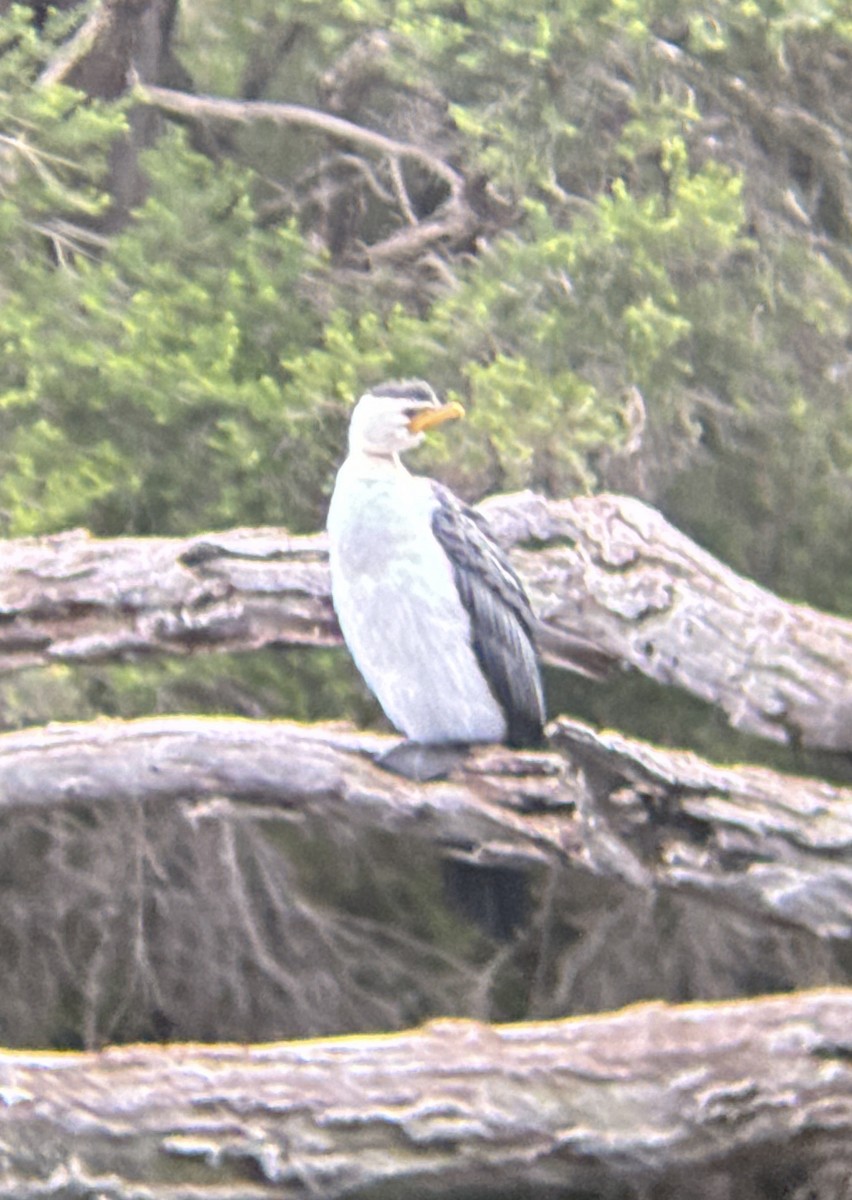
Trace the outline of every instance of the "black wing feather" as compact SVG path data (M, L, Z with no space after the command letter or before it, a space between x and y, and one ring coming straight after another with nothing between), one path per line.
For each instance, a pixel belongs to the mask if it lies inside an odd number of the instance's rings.
M541 683L533 637L534 615L522 584L483 518L458 500L447 488L434 484L437 503L432 516L432 531L450 559L461 600L470 617L473 649L480 667L492 691L506 715L508 744L518 747L540 745L545 717Z

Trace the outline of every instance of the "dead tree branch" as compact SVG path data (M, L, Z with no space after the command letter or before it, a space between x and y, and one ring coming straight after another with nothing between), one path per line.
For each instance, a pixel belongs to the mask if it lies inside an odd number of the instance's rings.
M246 1200L322 1195L328 1200L378 1189L387 1197L446 1195L459 1189L490 1197L516 1196L519 1189L634 1199L658 1190L699 1197L750 1193L750 1184L777 1179L788 1195L838 1197L852 1170L852 992L836 990L713 1006L645 1005L601 1017L512 1026L443 1020L394 1036L256 1046L135 1046L88 1054L17 1053L0 1055L0 1157L4 1195L95 1195L115 1200L164 1186L175 1200L223 1194Z
M730 570L667 523L657 511L635 499L611 495L556 501L527 493L490 499L482 506L499 537L510 547L543 624L542 651L547 662L570 666L570 636L585 638L605 654L667 685L673 684L721 707L736 728L776 740L839 751L852 749L852 623L779 598ZM0 550L0 672L56 662L86 662L151 653L186 653L202 649L242 650L277 644L330 645L340 641L331 605L323 535L291 537L283 530L239 530L184 539L165 538L96 540L79 531L57 537L6 542Z
M380 157L386 164L396 200L397 215L402 227L361 249L373 264L417 257L434 247L470 241L483 222L468 198L464 176L438 155L415 143L397 139L334 114L300 105L266 101L238 100L191 94L171 89L138 84L134 93L140 102L170 116L196 121L245 124L260 121L317 133L354 150ZM403 162L410 162L446 187L446 196L421 220L415 215L400 168Z
M307 129L348 145L355 145L388 158L393 162L410 158L446 184L451 194L457 196L462 192L463 178L444 161L415 144L400 141L337 116L300 105L266 101L241 101L202 95L194 95L166 88L137 84L135 95L140 102L149 104L164 112L177 116L245 124L261 120L280 125Z
M76 32L58 51L39 77L39 84L45 88L59 84L76 89L89 96L112 101L126 94L131 78L140 78L153 83L182 78L184 73L171 51L171 33L177 0L101 0L90 7L90 12ZM127 133L115 139L111 150L108 189L113 203L99 221L97 232L102 235L120 228L147 193L147 183L138 161L139 152L155 140L160 119L154 108L140 106L128 114ZM62 240L62 229L57 230L55 221L47 220L45 233L53 241ZM74 243L85 242L87 230L74 230Z
M251 121L271 121L274 125L296 126L350 145L356 145L397 162L402 158L409 158L444 182L453 195L461 192L462 178L452 167L420 146L407 142L401 142L338 116L299 104L289 104L260 100L228 100L215 96L195 96L168 88L155 88L138 84L136 93L138 100L176 116L189 116L193 118L234 122L244 125Z

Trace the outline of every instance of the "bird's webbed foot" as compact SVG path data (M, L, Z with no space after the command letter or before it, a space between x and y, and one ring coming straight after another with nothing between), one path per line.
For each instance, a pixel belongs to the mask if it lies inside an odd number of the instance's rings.
M377 765L394 773L416 782L427 782L445 778L466 758L470 748L467 743L425 743L413 741L402 741L375 759Z

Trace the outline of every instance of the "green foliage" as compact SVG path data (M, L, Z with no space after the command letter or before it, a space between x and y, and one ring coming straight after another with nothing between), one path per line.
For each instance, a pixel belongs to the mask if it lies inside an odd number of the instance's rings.
M775 131L758 126L765 97L809 104L812 64L848 53L852 24L840 0L722 0L696 7L665 0L551 0L532 9L499 0L324 3L208 0L183 8L175 48L199 92L240 96L262 73L264 97L321 106L328 77L367 34L384 38L358 120L455 162L498 213L492 235L443 255L444 286L420 287L415 268L342 268L292 215L329 144L315 135L260 124L199 143L166 121L142 161L148 196L118 231L110 220L111 150L128 129L127 108L36 82L76 17L56 16L38 33L29 7L12 8L0 21L0 532L11 536L85 525L100 534L190 531L230 524L280 522L301 530L321 525L352 398L382 377L418 375L466 403L470 419L425 447L418 462L469 496L530 485L558 495L607 483L606 464L626 439L625 397L639 392L648 418L641 465L646 494L723 559L788 595L851 613L852 418L848 404L849 233L841 205L828 186L811 228L784 217L783 202L799 185ZM113 711L141 711L185 690L130 674L111 680L101 699ZM285 681L262 680L251 670L269 711L301 712ZM315 680L310 685L333 708L361 712L351 689L336 697ZM433 122L418 126L418 104L429 101Z
M718 278L736 254L749 251L739 178L713 161L691 171L684 142L677 138L663 148L669 196L636 196L621 179L569 228L558 224L545 202L529 199L522 234L505 237L458 274L457 288L434 302L425 318L395 306L382 321L370 312L354 323L339 312L329 329L325 345L288 364L300 388L329 397L340 382L348 393L389 373L423 375L462 398L470 410L469 428L453 434L460 447L457 463L444 464L457 486L471 494L530 485L558 494L592 484L594 455L617 444L622 435L622 397L631 385L640 386L659 425L683 416L682 390L692 385L695 372L690 353L695 332L703 328L707 313L707 278ZM731 301L717 286L716 305L722 315ZM434 465L442 455L437 446L427 460Z
M130 226L110 242L108 252L92 260L80 255L59 271L45 261L27 273L27 285L9 299L2 318L3 359L0 417L5 423L0 494L7 532L24 534L82 522L103 533L155 530L178 532L243 520L278 520L316 502L316 495L298 496L287 486L287 456L311 455L305 438L295 434L281 450L286 431L281 412L282 355L311 338L318 322L304 298L307 259L300 235L290 227L259 229L248 196L248 182L236 165L212 162L189 149L182 134L171 131L144 158L151 193Z
M29 265L38 245L41 223L60 216L67 218L93 218L103 213L110 202L106 187L109 150L114 139L128 128L122 104L106 105L63 86L44 87L32 86L46 63L51 43L67 34L74 16L52 17L50 41L42 40L33 26L31 8L14 4L0 22L2 49L0 56L0 156L3 186L0 192L0 219L5 240L16 235L20 241L0 280L4 293L15 272Z

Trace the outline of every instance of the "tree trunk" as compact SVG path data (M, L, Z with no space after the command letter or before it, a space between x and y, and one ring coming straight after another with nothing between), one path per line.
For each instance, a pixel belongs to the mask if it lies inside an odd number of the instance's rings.
M749 1197L758 1188L791 1197L847 1198L852 1167L852 992L839 990L724 1005L674 1008L652 1003L598 1018L498 1027L448 1019L399 1035L261 1046L135 1046L82 1055L22 1053L0 1055L0 1152L4 1195L10 1197L95 1195L112 1200L163 1193L175 1200L227 1194L230 1199L374 1196L393 1197L465 1195L642 1198L653 1194Z
M43 87L59 83L75 88L91 97L114 100L125 94L133 79L138 78L154 83L180 78L182 83L190 84L171 52L171 36L178 0L100 0L74 35L60 50L42 74L39 82ZM101 225L104 231L110 232L123 226L133 208L141 203L146 194L146 180L138 165L139 152L154 141L160 124L157 114L148 106L138 106L129 112L129 129L127 135L117 139L112 148L109 190L113 202Z
M636 499L607 495L556 502L527 493L489 500L482 507L501 540L510 547L542 623L544 660L570 666L578 635L610 657L664 684L673 684L721 707L736 728L775 740L838 751L852 750L852 622L785 601L735 574L668 524L659 513ZM241 650L272 644L331 645L340 639L330 601L324 536L290 537L284 530L237 530L187 539L148 538L97 541L82 533L9 542L0 551L0 671L54 662L92 661L155 652L184 653L202 648Z

